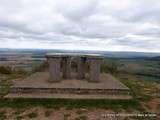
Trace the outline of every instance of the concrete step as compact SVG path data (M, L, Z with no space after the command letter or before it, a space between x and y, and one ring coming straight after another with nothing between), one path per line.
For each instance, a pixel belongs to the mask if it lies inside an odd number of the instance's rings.
M44 93L11 93L7 95L3 98L41 98L46 99L44 98L48 99L46 98L61 99L110 99L115 100L113 99L118 100L125 100L132 99L132 96L128 95L102 95L100 94L96 95L92 95L84 94L86 95L82 94L84 95L70 94L60 94Z
M96 94L101 95L129 95L131 94L129 90L127 89L94 89L78 88L42 88L26 87L13 87L10 89L10 93L16 94L17 93L45 93L60 94L72 94L85 95L83 94L92 95L98 95Z

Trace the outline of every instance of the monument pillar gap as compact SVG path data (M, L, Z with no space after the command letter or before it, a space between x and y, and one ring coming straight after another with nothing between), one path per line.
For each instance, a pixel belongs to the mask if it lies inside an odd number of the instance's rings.
M89 82L98 82L99 81L100 73L100 68L102 60L103 59L97 58L90 58L90 77L89 75L90 79L89 77Z
M50 54L46 55L49 62L49 66L50 78L49 82L56 82L61 81L61 63L62 61L62 66L63 78L67 79L71 77L71 57L76 57L80 58L78 62L78 69L77 67L78 73L78 78L82 79L85 78L85 72L86 67L85 65L86 59L89 60L90 64L90 77L89 81L91 82L95 82L99 81L100 74L100 70L101 62L103 58L101 56L91 55L93 54L89 55L84 54L83 56L79 55L72 55L56 54Z
M61 57L50 57L48 58L49 66L49 71L50 75L49 82L60 82L61 79L60 70Z
M71 78L71 57L67 56L66 57L62 57L62 67L63 77L64 79L68 79Z
M86 70L84 69L86 69L85 65L86 61L86 57L79 57L78 60L78 67L77 65L78 69L77 67L78 73L78 77L77 75L78 79L84 79L85 78L85 74Z

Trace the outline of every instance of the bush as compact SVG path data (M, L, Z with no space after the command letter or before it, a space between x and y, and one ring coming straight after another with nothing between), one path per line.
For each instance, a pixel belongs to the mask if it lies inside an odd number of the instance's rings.
M101 68L102 72L114 74L117 74L118 70L118 65L115 63L112 63L108 64L103 64L102 66L102 70Z
M12 72L12 71L11 67L7 66L0 66L0 73L3 74L11 74Z
M48 67L49 66L47 62L48 61L44 61L43 63L38 66L34 67L32 71L35 72L41 72L45 71Z
M24 69L17 69L13 71L15 72L13 73L24 75L28 73L28 71Z
M28 116L30 118L36 118L37 117L37 113L33 112L31 113L29 113Z

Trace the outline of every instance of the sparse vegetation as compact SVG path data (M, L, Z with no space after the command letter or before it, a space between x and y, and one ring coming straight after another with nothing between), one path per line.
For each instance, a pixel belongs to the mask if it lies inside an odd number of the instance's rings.
M118 65L116 63L112 63L110 64L106 64L102 65L101 69L102 67L101 71L102 69L102 72L114 74L117 74L118 70Z
M79 109L79 111L78 109L76 113L78 114L82 114L86 112L86 109Z
M16 69L12 72L14 72L14 74L18 74L23 75L29 74L29 71L27 71L23 69Z
M87 116L83 115L80 116L74 119L77 120L88 120Z
M21 68L17 69L19 68L15 69L14 69L8 66L0 66L0 74L8 74L6 75L15 74L19 74L23 75L27 73L27 71Z
M45 112L45 117L49 117L51 115L52 111L48 110L46 111Z
M33 73L36 72L40 72L44 71L48 68L48 64L47 61L44 61L44 62L34 67L33 67L32 71Z
M140 107L140 105L138 101L134 99L132 100L77 100L59 99L12 99L14 100L6 99L0 99L0 107L4 107L19 108L24 108L40 106L48 108L48 107L51 108L63 107L74 108L109 108L114 109L121 108L125 109L130 108L136 108Z
M64 120L69 120L69 117L72 116L68 113L65 113L64 116Z
M26 109L18 108L14 110L17 110L12 114L18 115L24 112L25 110Z
M0 86L0 99L2 97L9 92L10 86L12 84L8 83L6 85L6 82L2 82Z
M23 120L24 117L22 116L16 116L16 120Z
M6 114L5 116L6 112L5 111L1 111L3 112L0 112L0 120L5 120L6 118Z
M31 112L33 113L29 113L27 116L30 118L36 118L37 117L37 113L35 112Z
M12 68L8 66L0 66L0 73L3 74L11 74L12 72Z

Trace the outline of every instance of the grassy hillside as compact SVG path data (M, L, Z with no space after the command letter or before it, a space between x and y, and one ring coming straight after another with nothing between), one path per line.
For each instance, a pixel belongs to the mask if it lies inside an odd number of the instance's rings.
M155 60L153 57L152 59L146 58L127 58L129 59L125 58L126 59L122 58L105 58L104 63L105 64L109 65L111 64L115 64L117 67L119 73L124 73L133 75L139 77L140 79L149 80L157 80L159 83L160 79L160 61L158 61L156 57Z
M0 101L0 119L40 119L57 119L56 117L66 120L88 120L92 118L102 119L108 113L152 113L156 113L157 117L112 117L113 120L153 120L158 120L160 116L160 61L154 59L138 58L131 59L109 58L105 58L104 62L102 66L104 72L109 72L115 76L119 80L127 86L129 87L133 95L133 99L125 101L121 100L111 101L113 100L73 100L45 99L19 99L9 100L1 98ZM15 76L20 74L14 73L14 77L12 73L8 80L1 82L0 86L0 90L1 96L5 95L8 91L9 87L12 83L12 75L15 80ZM19 76L22 77L24 76Z

